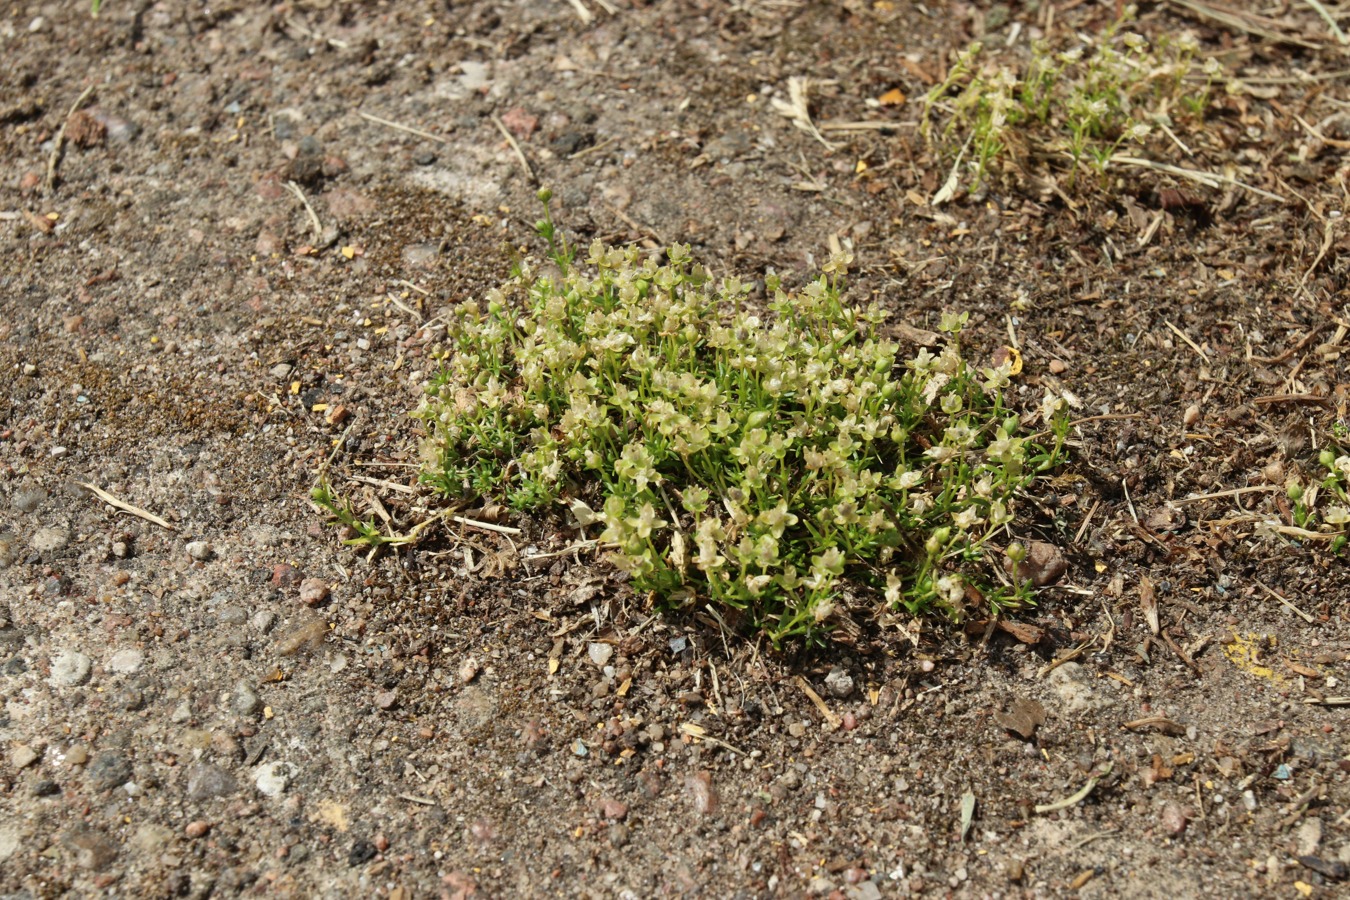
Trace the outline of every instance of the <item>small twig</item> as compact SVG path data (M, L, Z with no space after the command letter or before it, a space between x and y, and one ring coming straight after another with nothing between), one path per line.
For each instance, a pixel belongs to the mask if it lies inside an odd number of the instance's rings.
M90 483L82 482L76 482L77 485L84 488L109 505L150 522L171 531L176 530L173 525L161 518L145 510L124 502L98 487Z
M1179 329L1169 320L1165 320L1166 326L1192 349L1207 363L1209 362L1208 356L1192 339Z
M1137 513L1129 493L1127 480L1123 478L1121 482L1124 495L1127 502L1127 506L1136 525L1140 524Z
M1198 676L1203 676L1203 672L1190 655L1185 652L1175 641L1169 634L1166 629L1162 629L1160 633L1164 640L1172 651L1180 658L1182 662Z
M571 154L568 158L570 160L576 160L601 150L615 143L619 138L615 136Z
M1170 502L1177 505L1200 502L1227 497L1233 497L1248 493L1262 492L1266 493L1275 492L1283 492L1283 488L1275 486L1250 486L1177 499Z
M1183 8L1203 18L1211 19L1236 30L1259 36L1278 43L1287 43L1310 49L1321 49L1319 44L1279 31L1281 23L1270 18L1192 0L1169 0L1171 5Z
M522 533L520 529L466 518L458 515L449 516L449 518L459 524L484 530L509 535L518 535Z
M447 138L371 114L358 111L358 115L366 120L408 133L433 141L445 144L451 143Z
M1247 184L1225 175L1198 171L1140 158L1121 155L1113 155L1108 162L1114 164L1150 169L1193 181L1209 187L1216 188L1227 185L1238 187L1263 197L1283 203L1288 203L1287 198Z
M1253 398L1252 402L1265 405L1280 403L1302 403L1325 406L1331 405L1330 398L1312 394L1302 393L1304 394L1280 394L1266 395Z
M1088 797L1099 782L1101 778L1110 773L1113 767L1112 763L1101 776L1092 776L1081 789L1065 799L1048 804L1037 805L1033 808L1037 814L1045 814L1073 807Z
M806 680L799 674L796 679L798 685L816 707L832 728L840 728L842 721L839 716L831 710L818 693L814 691Z
M1044 677L1057 668L1081 656L1089 646L1095 642L1095 638L1083 642L1039 669L1036 674L1038 678Z
M588 25L594 20L594 14L579 0L569 0L569 2L574 9L584 25Z
M1329 28L1337 41L1343 45L1350 43L1350 39L1340 28L1336 20L1327 8L1318 0L1302 0L1302 2L1314 9L1324 21L1328 24Z
M1337 149L1350 149L1350 141L1334 139L1326 136L1296 113L1292 115L1298 123L1308 132L1311 137L1322 143Z
M1273 357L1266 357L1248 356L1247 360L1263 364L1275 364L1283 362L1290 358L1314 339L1327 326L1323 323L1318 325L1308 332L1292 347Z
M429 806L436 806L436 801L431 799L419 797L408 794L399 794L398 798L408 802L420 805Z
M687 735L691 740L701 741L720 746L727 750L744 757L748 757L748 753L741 749L707 733L703 727L693 723L681 723L680 730L682 734Z
M529 181L533 184L537 184L538 180L533 168L517 141L499 117L494 115L491 119L507 141L521 165Z
M405 303L391 292L386 295L389 301L397 308L415 318L420 325L425 321L425 317L419 312Z
M522 559L529 561L559 557L575 552L592 549L602 546L598 540L590 539L572 544L559 550L542 553L523 556Z
M1258 580L1255 583L1270 595L1300 617L1308 624L1315 624L1314 617L1298 608L1289 600L1262 582Z
M1333 236L1332 220L1328 219L1324 224L1324 233L1318 254L1303 275L1300 281L1300 287L1304 286L1325 257L1332 244Z
M54 191L56 180L56 171L61 159L64 147L65 135L70 118L76 113L93 91L95 86L90 84L81 94L69 110L58 129L53 141L53 146L48 159L46 174L45 188L48 193Z
M656 240L659 243L665 246L669 245L665 238L657 231L653 228L642 225L637 222L620 210L607 204L603 204L606 209L623 222L636 231L645 233Z
M308 214L315 237L316 242L321 240L323 232L321 223L315 211L307 199L300 187L293 181L288 181L283 184L301 203Z
M410 495L416 493L416 489L403 484L372 478L367 476L355 475L349 475L346 477L350 480L383 488L397 492Z

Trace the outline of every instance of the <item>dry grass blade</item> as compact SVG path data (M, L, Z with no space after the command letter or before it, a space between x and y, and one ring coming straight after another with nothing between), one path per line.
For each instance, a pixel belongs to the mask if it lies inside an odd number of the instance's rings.
M359 116L369 121L440 143L446 144L451 143L447 138L371 114L363 112L358 112Z
M1228 186L1237 187L1263 197L1283 203L1287 203L1288 199L1282 196L1239 181L1229 176L1189 169L1145 159L1118 154L1111 157L1108 163L1155 170L1204 185L1213 188Z
M1276 591L1271 588L1261 581L1255 583L1260 587L1268 594L1303 619L1309 625L1316 623L1314 617L1295 606L1292 602Z
M81 107L93 91L95 86L91 85L86 88L72 105L53 139L53 146L48 158L45 182L45 188L49 192L54 191L56 180L56 171L61 159L67 126L71 118Z
M815 80L805 77L793 76L788 79L789 101L784 101L777 98L772 99L773 108L780 114L792 120L795 126L811 135L827 149L832 151L837 148L827 140L816 127L811 118L809 110L809 96L810 88L815 85L830 85L836 82Z
M1200 2L1196 0L1167 0L1170 5L1183 9L1201 18L1208 19L1229 28L1279 43L1291 44L1310 49L1320 49L1323 45L1283 31L1285 24L1277 20L1221 5Z
M1158 635L1160 631L1160 622L1155 590L1153 584L1146 574L1140 577L1139 588L1141 608L1152 634Z
M1088 797L1099 782L1100 778L1111 772L1110 766L1103 775L1091 777L1080 790L1068 797L1050 804L1037 805L1033 808L1037 814L1045 814L1073 807Z
M161 518L145 510L122 501L93 484L84 482L75 482L79 486L85 488L109 505L150 522L171 531L176 530L173 525Z
M799 674L796 679L798 685L816 707L832 728L840 728L842 721L839 716L831 710L818 693L814 691L807 681Z
M1304 4L1312 8L1327 24L1331 32L1338 42L1343 45L1350 43L1350 39L1341 29L1332 13L1318 0L1301 0Z
M538 184L538 178L532 166L515 138L500 118L494 115L491 119L504 137L513 151L526 175L528 180L533 184Z
M315 211L300 187L293 181L286 181L283 186L300 201L308 215L316 241L321 241L323 232L322 225Z

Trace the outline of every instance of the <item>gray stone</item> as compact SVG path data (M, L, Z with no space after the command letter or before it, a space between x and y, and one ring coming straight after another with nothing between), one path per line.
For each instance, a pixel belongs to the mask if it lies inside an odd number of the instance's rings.
M1074 713L1101 709L1114 705L1114 700L1101 694L1092 682L1092 678L1080 664L1072 662L1061 665L1051 672L1047 680L1055 694L1062 701L1065 712Z
M173 831L165 826L154 823L144 823L138 827L130 841L132 848L138 852L145 855L155 854L163 851L174 837Z
M29 538L29 544L32 549L40 553L53 553L63 549L68 545L70 538L69 532L65 529L57 527L44 527L36 530Z
M825 677L825 686L831 695L839 699L844 699L850 696L854 689L854 680L841 668L836 667Z
M34 750L26 744L20 744L12 749L10 753L10 760L11 764L15 770L21 770L31 765L39 759L41 754Z
M276 761L256 767L254 771L254 781L258 791L266 796L274 798L281 796L287 789L296 771L294 766L284 761Z
M4 863L16 853L23 841L23 835L18 831L17 827L9 826L0 829L0 863Z
M96 829L80 824L65 833L62 838L62 842L75 856L76 863L81 867L97 872L105 870L117 857L118 845L102 832Z
M211 559L214 555L214 551L211 545L205 541L192 541L187 544L185 549L189 556L196 560L203 561Z
M196 802L203 802L218 798L229 797L238 791L238 783L234 776L217 765L203 762L197 762L189 765L187 779L187 795L189 800Z
M62 687L71 687L83 684L89 679L93 661L86 655L76 651L67 651L56 656L51 662L51 674L49 681L52 685Z
M124 649L116 653L108 660L107 667L109 671L120 674L132 674L139 670L144 660L144 656L141 651L134 649Z
M236 684L232 700L232 706L235 712L243 716L251 716L256 713L261 705L261 701L248 682L241 681Z
M99 791L108 791L123 785L131 779L133 771L131 763L122 754L115 751L106 751L97 755L89 765L87 776L92 787Z

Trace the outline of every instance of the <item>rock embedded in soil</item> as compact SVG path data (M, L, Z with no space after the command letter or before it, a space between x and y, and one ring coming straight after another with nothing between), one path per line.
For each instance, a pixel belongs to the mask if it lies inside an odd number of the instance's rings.
M187 783L187 796L189 800L200 803L219 798L232 796L238 789L238 782L229 772L212 763L198 761L188 766Z
M201 540L189 542L185 547L187 554L195 560L202 561L206 561L212 558L214 554L214 550L210 543Z
M40 754L27 745L21 743L10 750L10 764L15 771L27 768L40 758Z
M327 600L331 594L328 584L322 579L311 577L302 580L299 589L299 600L307 606L316 606Z
M80 867L96 872L102 872L116 860L118 853L118 844L101 831L81 823L73 827L62 836L62 844L74 854L76 864Z
M1026 547L1026 557L1019 563L1015 563L1006 556L1003 561L1004 567L1010 576L1019 581L1030 580L1035 587L1044 587L1056 583L1067 571L1068 566L1067 561L1060 549L1052 544L1040 541L1032 541Z
M1079 663L1069 662L1058 667L1051 672L1047 680L1055 694L1063 704L1065 712L1074 713L1098 710L1114 705L1114 700L1105 696L1097 689L1090 674Z
M90 676L92 668L92 660L85 654L75 651L68 651L57 655L52 659L49 683L59 687L71 687L84 684Z
M96 756L90 764L86 774L91 786L97 791L104 792L110 791L130 781L133 771L131 763L118 751L104 751Z
M39 553L54 553L63 549L69 544L70 534L66 529L58 527L44 527L36 530L29 538L29 546Z
M686 778L686 788L690 796L695 812L703 816L709 816L716 812L720 804L720 800L711 775L708 771L701 771Z
M841 668L836 667L825 677L825 685L829 693L837 699L845 699L853 693L854 687L854 679Z
M254 783L258 790L266 796L274 798L281 796L288 788L295 772L294 766L284 761L275 761L260 766L255 769Z
M141 651L133 649L125 649L113 654L109 659L107 665L108 670L117 674L132 674L139 670L144 660L144 655Z

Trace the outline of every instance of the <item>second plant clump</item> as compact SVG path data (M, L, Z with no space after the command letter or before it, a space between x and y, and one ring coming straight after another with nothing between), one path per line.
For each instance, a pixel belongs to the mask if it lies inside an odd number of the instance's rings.
M925 98L922 133L960 168L967 167L970 191L978 189L990 174L1025 163L1030 156L1067 163L1071 184L1084 166L1101 176L1123 145L1142 147L1156 131L1168 136L1159 146L1182 145L1173 128L1186 131L1200 126L1222 67L1213 56L1198 64L1199 43L1188 32L1151 43L1139 34L1120 31L1136 12L1129 6L1120 19L1098 36L1082 35L1082 44L1057 52L1044 42L1033 43L1029 60L1019 66L1000 58L991 61L978 41L961 52L946 76ZM947 120L940 129L933 122L939 116Z
M674 608L706 601L741 627L765 633L775 644L827 631L841 602L920 611L1027 600L1025 585L992 587L971 573L988 540L1014 520L1014 493L1056 460L1068 427L1064 401L1048 396L1040 409L1051 448L1030 445L1001 397L1012 371L1009 363L975 372L960 355L958 337L967 316L944 315L945 348L900 361L898 346L883 336L884 312L874 305L858 310L840 299L848 256L836 253L818 279L791 294L769 277L767 316L751 307L752 286L730 277L715 283L680 244L668 249L664 265L637 250L593 244L583 267L575 265L547 218L539 226L560 268L544 275L522 264L509 283L453 310L442 370L415 414L427 427L424 478L450 496L506 497L518 509L567 500L581 522L604 528L597 538L638 587Z

